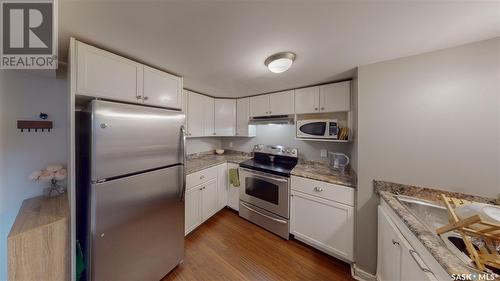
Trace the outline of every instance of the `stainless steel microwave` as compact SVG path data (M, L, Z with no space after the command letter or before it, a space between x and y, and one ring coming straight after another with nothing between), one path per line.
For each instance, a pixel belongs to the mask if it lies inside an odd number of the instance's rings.
M310 138L333 139L337 139L338 137L339 129L337 119L316 119L312 120L298 120L296 123L296 133L297 137L304 138Z

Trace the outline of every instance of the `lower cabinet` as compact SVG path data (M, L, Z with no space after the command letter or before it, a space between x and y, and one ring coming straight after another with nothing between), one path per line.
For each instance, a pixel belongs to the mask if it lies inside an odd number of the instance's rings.
M421 255L413 248L405 237L400 232L382 206L378 206L378 239L377 246L378 250L377 259L377 280L384 281L400 280L403 281L415 281L438 280L431 270L423 260Z
M348 261L353 261L353 242L354 228L353 207L300 192L292 191L291 204L291 232L295 238L321 250L327 253Z

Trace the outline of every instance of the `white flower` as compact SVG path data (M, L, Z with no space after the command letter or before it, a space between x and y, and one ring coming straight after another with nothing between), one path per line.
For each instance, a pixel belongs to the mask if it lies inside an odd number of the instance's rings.
M40 176L39 176L38 180L42 182L47 182L51 181L54 177L54 173L47 170L43 170L45 171L42 171Z
M33 172L29 175L29 179L35 181L37 181L42 173L42 171L35 171Z
M57 180L62 180L66 179L67 175L67 173L66 169L61 169L56 172L55 171L54 178Z
M63 166L61 165L50 165L46 167L46 170L52 172L57 172L59 170L63 169Z

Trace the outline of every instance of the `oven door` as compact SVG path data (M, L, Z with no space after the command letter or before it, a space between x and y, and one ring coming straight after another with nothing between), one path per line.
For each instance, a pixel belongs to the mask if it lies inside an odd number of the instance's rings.
M251 204L261 208L285 218L289 218L289 178L278 176L271 174L262 172L240 167L240 181L242 185L240 188L240 200Z
M319 121L321 120L313 121L309 120L306 120L302 121L298 121L296 127L297 125L297 137L301 137L324 138L328 138L330 137L328 131L329 128L328 123L330 122L324 121Z

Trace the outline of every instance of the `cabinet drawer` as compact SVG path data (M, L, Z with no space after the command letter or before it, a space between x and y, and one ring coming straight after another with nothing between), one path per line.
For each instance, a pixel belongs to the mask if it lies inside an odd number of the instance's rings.
M186 189L190 190L189 189L203 183L208 181L217 177L217 167L218 166L212 167L193 173L186 176Z
M325 199L334 201L348 205L354 206L354 189L349 187L342 186L314 180L304 178L295 176L292 176L291 185L291 189L298 191Z

